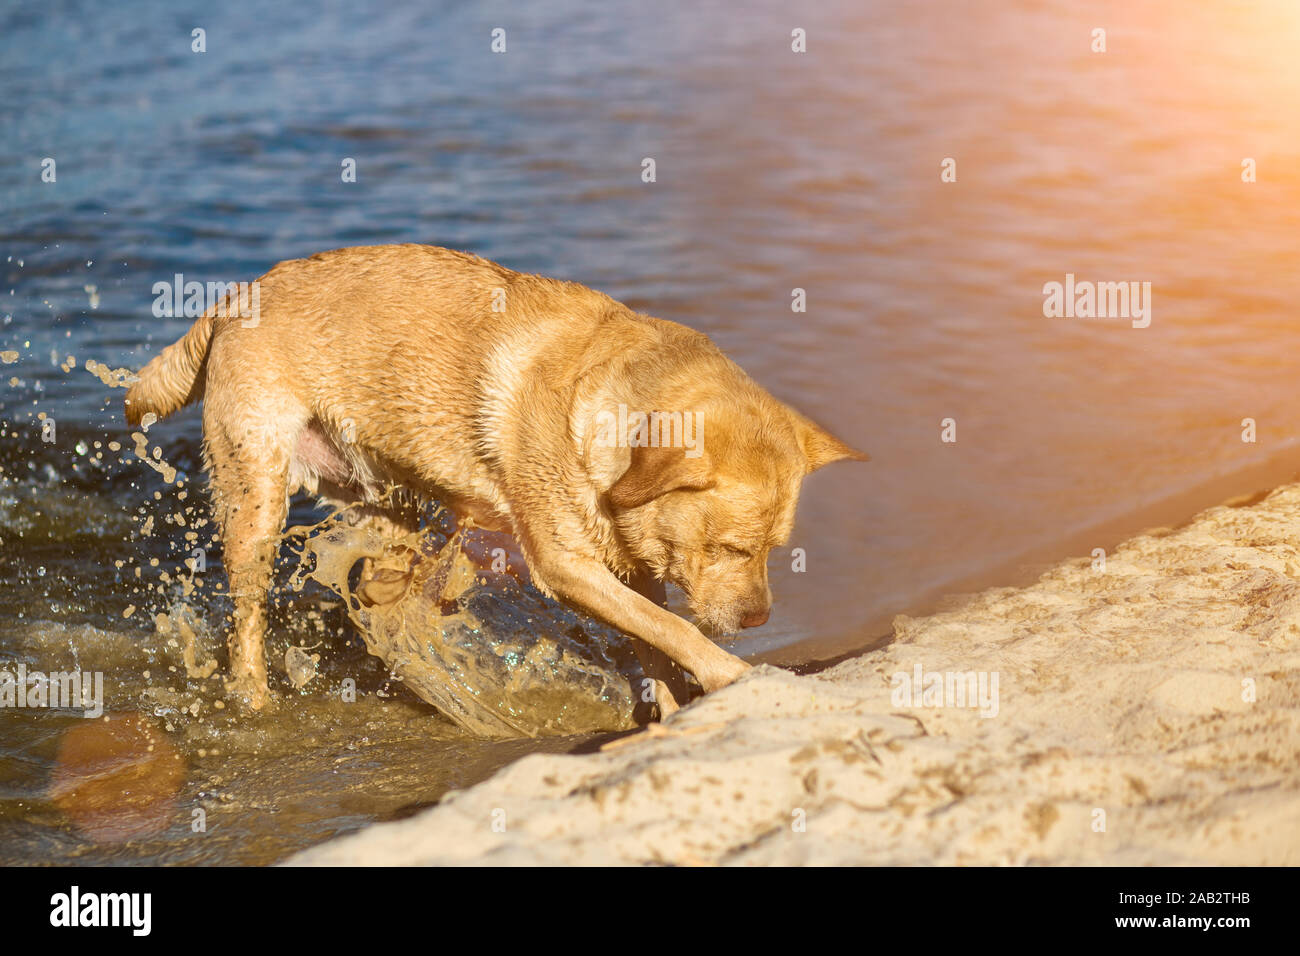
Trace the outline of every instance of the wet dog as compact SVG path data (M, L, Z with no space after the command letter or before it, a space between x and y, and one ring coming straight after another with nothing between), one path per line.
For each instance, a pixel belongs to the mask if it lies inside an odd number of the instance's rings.
M278 264L256 282L255 315L217 302L176 342L147 364L126 396L125 415L132 425L202 399L205 460L236 614L229 640L231 688L256 708L268 701L264 640L267 594L290 495L299 489L352 509L372 528L392 539L415 530L415 512L397 500L437 500L477 527L508 532L517 539L536 587L633 635L647 675L655 680L661 715L686 700L680 665L708 692L732 682L749 667L664 606L663 581L680 586L701 626L717 635L764 624L772 604L765 563L770 550L788 540L803 476L833 460L867 458L764 391L700 332L636 312L584 285L515 272L473 255L417 244L343 249Z

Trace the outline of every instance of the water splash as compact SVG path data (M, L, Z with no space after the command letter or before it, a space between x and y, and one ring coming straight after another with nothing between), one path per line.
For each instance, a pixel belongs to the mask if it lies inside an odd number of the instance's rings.
M477 568L464 551L459 530L439 548L433 534L417 533L395 542L385 542L369 529L350 526L337 515L317 525L290 529L289 537L302 540L301 558L292 583L298 589L308 577L341 596L370 653L382 659L396 678L467 731L485 737L538 736L627 729L634 726L634 668L618 636L589 627L576 614L527 591L512 575ZM408 566L405 572L387 569L376 574L376 586L353 586L349 578L356 563L366 558L392 564L396 556Z

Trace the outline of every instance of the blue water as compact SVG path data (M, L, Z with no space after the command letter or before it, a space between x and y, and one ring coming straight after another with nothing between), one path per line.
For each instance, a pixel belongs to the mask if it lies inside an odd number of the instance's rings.
M5 282L3 345L23 353L2 410L19 421L41 410L71 433L124 434L115 395L79 368L68 375L58 367L67 355L134 369L185 331L187 321L152 316L153 284L180 274L199 281L255 277L276 261L350 244L423 241L474 251L517 269L579 279L646 311L694 324L715 334L753 373L806 411L818 412L857 375L827 375L814 324L823 320L835 336L843 320L823 311L788 329L789 283L809 281L798 271L777 280L773 248L734 249L754 210L726 207L702 217L701 194L716 195L713 179L747 175L743 142L718 83L745 85L736 69L788 58L788 30L776 4L738 20L721 4L667 17L643 9L615 17L600 5L564 4L529 11L502 4L367 7L342 3L307 9L236 4L214 8L142 3L111 9L92 4L10 11L3 22L6 52L0 74L6 107L0 126L4 218L0 236ZM153 433L184 470L195 468L198 421L193 409ZM872 443L851 408L835 408L822 418L862 444ZM769 642L813 633L793 604ZM823 573L805 595L805 610L850 583ZM506 54L491 53L491 30L506 28ZM642 159L658 162L657 182L641 182ZM191 51L193 28L206 30L206 53ZM57 182L40 181L44 158L55 159ZM356 160L356 183L343 182L341 162ZM816 228L784 221L764 228Z
M809 480L797 539L812 561L802 576L774 558L778 603L771 625L746 638L755 651L878 630L922 593L1170 493L1290 448L1300 185L1300 72L1293 65L1298 13L1284 0L1225 10L1104 2L1082 11L1063 0L976 10L963 4L820 3L811 5L695 3L611 8L602 4L191 5L167 3L22 5L2 15L0 167L3 346L23 352L2 411L15 422L40 410L71 426L122 432L115 396L83 371L60 372L63 355L135 368L184 331L185 321L152 317L152 285L178 273L203 281L253 278L276 261L344 245L417 240L470 250L514 267L584 281L638 308L706 330L768 388L874 455L870 466L839 466ZM1154 326L1044 319L1041 286L1072 271L1082 278L1153 281ZM193 410L155 433L183 459L198 430ZM1261 164L1258 184L1241 184L1238 165L1249 154ZM1090 31L1108 25L1109 51L1090 52ZM958 183L940 183L939 162L958 158ZM938 441L945 417L959 419L958 443ZM790 312L792 288L807 288L809 312ZM1241 443L1240 421L1259 421L1259 443ZM789 51L795 25L809 32L808 53ZM57 184L40 182L42 158L57 160ZM657 183L639 178L645 156L657 160ZM493 28L506 29L506 53L490 52ZM206 30L207 53L190 51L194 28ZM357 182L341 182L343 159L356 159Z

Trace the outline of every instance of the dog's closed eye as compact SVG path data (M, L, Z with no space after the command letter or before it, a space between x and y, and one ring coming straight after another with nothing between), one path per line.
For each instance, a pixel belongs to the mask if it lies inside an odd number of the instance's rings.
M754 553L750 550L740 546L728 544L709 545L706 549L706 553L711 562L716 563L724 559L749 561L754 557Z

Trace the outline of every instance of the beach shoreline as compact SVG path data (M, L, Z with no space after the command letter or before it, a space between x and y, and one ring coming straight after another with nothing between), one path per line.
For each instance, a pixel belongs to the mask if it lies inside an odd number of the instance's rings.
M892 639L892 622L899 613L914 617L929 616L990 587L1024 587L1061 562L1089 554L1097 547L1109 550L1132 537L1159 528L1180 529L1205 511L1216 506L1238 506L1257 502L1279 488L1300 480L1300 468L1295 467L1300 450L1290 444L1259 460L1203 478L1163 496L1125 507L1115 514L1042 541L1014 555L991 561L987 566L908 595L897 612L872 616L857 631L805 638L747 655L742 641L728 647L754 663L768 663L800 673L814 672L884 645Z
M407 820L376 825L295 855L286 864L727 864L1296 865L1300 857L1300 603L1300 485L1286 485L1264 497L1212 507L1177 529L1160 528L1129 539L1104 558L1061 561L1028 586L987 588L927 617L896 617L890 642L809 675L760 666L736 684L696 701L662 725L612 742L593 754L528 756ZM962 675L927 703L923 691L933 675ZM971 674L971 699L959 703L951 694Z

